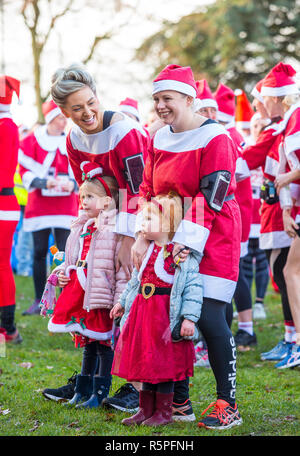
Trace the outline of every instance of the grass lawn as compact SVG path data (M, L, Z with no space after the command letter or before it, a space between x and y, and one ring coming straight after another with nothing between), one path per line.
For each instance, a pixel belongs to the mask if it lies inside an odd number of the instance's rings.
M284 370L275 370L274 363L260 361L260 353L273 347L283 335L282 312L279 296L270 287L266 299L268 317L266 321L255 322L255 330L258 340L257 348L238 354L237 365L237 400L243 421L243 425L227 431L210 431L198 428L196 423L176 423L160 428L128 428L121 425L121 419L129 414L101 409L89 410L76 410L45 399L40 391L47 387L58 387L64 385L75 370L80 371L82 349L75 349L69 335L50 335L47 329L48 320L40 316L22 316L21 313L31 304L33 297L32 278L16 277L17 295L16 321L23 338L23 344L6 346L5 356L0 357L0 436L203 436L300 436L300 368ZM191 380L190 394L196 416L199 421L201 413L211 402L215 401L215 382L211 369L196 368L194 376ZM112 393L124 383L122 379L113 378ZM235 334L238 323L234 320L232 329Z

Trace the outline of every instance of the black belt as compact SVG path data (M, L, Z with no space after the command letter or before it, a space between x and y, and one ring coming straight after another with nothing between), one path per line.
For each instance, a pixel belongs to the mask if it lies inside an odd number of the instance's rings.
M87 268L87 262L86 260L82 260L78 259L76 263L76 267L80 267Z
M13 187L10 187L6 188L2 188L0 192L0 195L3 196L10 196L16 194L14 193L14 189Z
M141 293L145 299L147 299L156 294L157 295L170 295L171 293L171 287L157 287L153 284L149 283L145 283L145 284L139 287L139 293Z

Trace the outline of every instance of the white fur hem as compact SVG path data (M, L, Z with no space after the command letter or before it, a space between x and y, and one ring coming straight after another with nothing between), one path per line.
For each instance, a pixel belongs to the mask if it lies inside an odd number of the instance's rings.
M48 328L49 332L56 333L71 333L75 332L79 333L84 336L87 337L98 340L107 340L111 338L112 336L112 330L107 332L99 333L101 332L92 331L86 328L85 329L78 323L71 324L67 326L68 325L62 324L56 324L52 322L51 318L48 323Z

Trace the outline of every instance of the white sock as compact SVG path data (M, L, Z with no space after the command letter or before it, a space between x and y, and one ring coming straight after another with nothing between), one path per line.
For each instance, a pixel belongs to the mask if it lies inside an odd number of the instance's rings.
M253 321L249 321L251 322L238 322L238 329L241 329L245 331L251 335L253 335Z
M286 342L292 343L296 342L296 338L297 334L296 331L295 326L291 325L290 322L286 322L284 323L285 331L285 337L284 337Z

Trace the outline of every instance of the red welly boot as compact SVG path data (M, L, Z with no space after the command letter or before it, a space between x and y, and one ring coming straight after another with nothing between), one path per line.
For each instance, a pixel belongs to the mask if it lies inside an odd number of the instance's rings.
M173 421L172 418L172 406L174 393L162 393L156 392L156 400L155 411L151 417L143 422L142 425L153 426L165 425Z
M129 426L132 425L138 425L148 418L150 418L153 413L155 409L155 391L141 390L139 393L139 408L138 412L134 415L128 418L122 420L122 424Z

